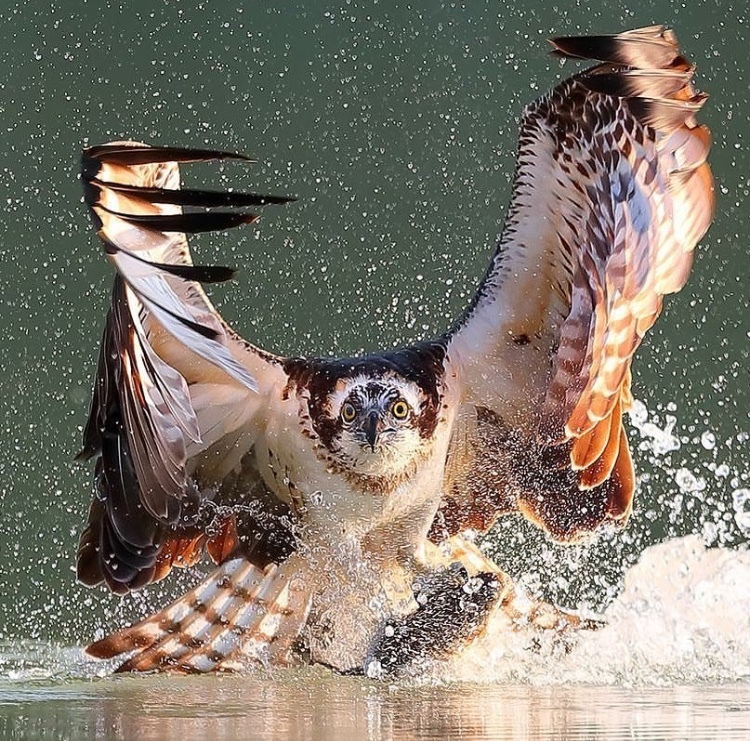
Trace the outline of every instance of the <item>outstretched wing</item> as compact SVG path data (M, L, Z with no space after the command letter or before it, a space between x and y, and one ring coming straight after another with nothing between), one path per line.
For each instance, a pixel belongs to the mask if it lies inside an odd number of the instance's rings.
M138 588L165 575L174 564L194 563L205 545L219 562L234 554L238 544L237 519L217 518L226 497L225 479L230 472L242 471L243 456L251 450L263 394L285 376L276 358L243 342L221 319L199 284L228 280L233 274L228 268L193 265L185 233L224 229L256 221L258 214L244 209L291 200L257 194L180 189L179 162L248 158L223 152L152 147L132 142L116 142L86 149L81 157L85 199L107 256L117 271L102 341L93 398L80 459L97 458L94 499L78 551L78 576L86 584L105 582L116 593ZM285 509L260 485L257 471L248 470L243 497L262 500L258 515ZM256 518L245 526L255 529L249 547L259 548L264 536ZM289 549L290 535L276 532L278 549Z
M695 245L709 227L713 211L713 185L708 165L709 131L694 118L706 99L691 87L693 67L685 60L671 31L654 26L613 36L554 39L556 53L605 62L565 81L525 109L521 125L514 193L506 225L489 269L471 307L452 330L447 353L460 368L466 404L452 454L458 468L470 461L459 485L447 495L441 514L448 531L489 526L499 511L517 508L560 539L572 539L607 520L623 524L631 509L635 478L621 415L631 406L630 369L633 354L660 312L664 295L681 289L689 274Z

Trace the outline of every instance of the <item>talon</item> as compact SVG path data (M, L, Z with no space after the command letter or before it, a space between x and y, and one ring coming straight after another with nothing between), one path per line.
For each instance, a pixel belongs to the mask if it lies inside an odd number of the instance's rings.
M371 645L364 663L364 673L370 677L379 677L396 673L414 664L443 656L470 642L484 629L501 593L498 574L482 573L472 578L460 564L435 573L415 584L415 594L419 607L411 614L400 620L389 620L381 628Z

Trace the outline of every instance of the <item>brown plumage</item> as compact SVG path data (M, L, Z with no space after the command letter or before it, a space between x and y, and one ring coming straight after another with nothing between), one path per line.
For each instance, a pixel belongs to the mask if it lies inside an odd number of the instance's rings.
M108 257L117 270L82 457L96 457L96 493L78 552L79 579L124 593L166 576L171 568L195 563L205 549L220 568L204 583L156 616L94 644L89 652L101 657L136 651L121 670L209 671L238 668L250 661L285 663L297 656L349 670L384 651L383 626L403 622L405 635L439 629L445 606L463 603L453 595L436 599L443 612L417 607L412 590L455 561L472 573L490 572L485 603L510 604L507 579L463 537L466 530L487 531L501 513L518 510L559 540L575 540L608 522L623 526L631 510L635 478L622 416L632 406L630 366L634 352L660 312L663 295L680 289L689 275L694 247L711 222L714 192L707 163L710 134L695 118L705 99L691 87L692 71L671 32L657 26L614 36L554 39L556 53L600 60L601 64L565 80L523 111L513 198L498 247L472 304L446 335L402 349L361 358L330 359L280 358L240 339L218 315L199 284L231 278L226 267L193 266L185 234L253 223L261 206L290 200L266 195L179 190L179 163L208 159L247 159L223 152L160 148L127 142L87 149L82 162L85 196ZM444 634L467 637L477 626Z
M539 486L515 479L519 508L562 541L576 539L605 520L623 525L631 510L635 479L621 416L631 407L630 363L641 339L660 313L663 295L680 289L689 275L694 247L711 223L714 199L711 175L706 160L710 143L709 131L694 118L707 97L696 93L691 84L693 69L681 55L673 32L652 26L612 37L557 38L551 42L558 54L597 58L605 63L566 80L546 96L528 106L522 119L514 196L502 238L488 274L471 309L457 329L448 350L499 361L490 371L479 361L469 369L469 396L498 411L505 424L542 442L539 457L545 460L544 445L569 449L570 468L560 469L557 485ZM478 503L480 514L474 515L460 491L442 505L453 533L478 520L488 524L486 498ZM482 455L473 457L479 478L483 476ZM508 486L498 499L508 500ZM579 522L575 513L588 512ZM467 514L455 516L459 507Z

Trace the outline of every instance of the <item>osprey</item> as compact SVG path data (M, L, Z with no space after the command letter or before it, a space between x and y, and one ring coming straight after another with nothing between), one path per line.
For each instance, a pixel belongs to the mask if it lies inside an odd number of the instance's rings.
M635 478L622 416L631 405L631 358L662 308L662 297L684 286L696 245L712 221L713 187L708 165L709 131L694 118L706 99L691 87L692 70L669 29L650 27L610 36L556 38L551 42L559 55L596 59L601 63L566 80L523 110L513 195L503 232L484 278L465 313L443 335L393 351L344 359L279 357L242 339L222 320L200 285L230 279L229 268L193 265L185 234L250 224L261 206L287 203L288 198L248 193L180 189L179 164L200 160L248 159L238 154L117 142L87 148L81 157L85 200L116 274L81 458L96 458L95 493L76 559L79 580L123 594L164 578L174 566L193 565L205 550L219 566L203 583L158 614L90 645L87 652L103 658L133 652L119 670L215 671L237 669L255 661L279 665L302 657L348 671L374 661L396 666L424 646L449 651L476 634L494 605L512 618L521 610L509 580L472 542L472 534L487 531L502 513L520 512L558 541L574 541L606 524L623 526L631 511ZM576 619L542 604L523 615L539 626L575 625Z

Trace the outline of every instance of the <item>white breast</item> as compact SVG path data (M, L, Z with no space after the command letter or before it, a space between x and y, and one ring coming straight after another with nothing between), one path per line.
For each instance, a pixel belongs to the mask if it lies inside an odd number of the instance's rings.
M387 493L363 490L342 472L330 466L313 448L320 443L306 435L300 422L299 400L292 398L274 403L279 407L269 412L264 442L256 446L260 470L267 485L283 500L289 503L301 522L302 540L307 544L317 543L326 547L343 547L346 542L356 547L367 545L379 552L403 553L408 543L414 550L425 535L439 504L444 466L452 421L452 413L439 422L429 455L419 461L407 477L393 490Z

